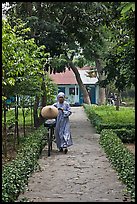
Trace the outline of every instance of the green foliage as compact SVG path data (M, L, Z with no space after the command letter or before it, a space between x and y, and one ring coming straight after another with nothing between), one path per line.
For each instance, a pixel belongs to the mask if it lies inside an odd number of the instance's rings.
M133 108L121 108L119 113L111 106L96 106L84 104L84 109L87 115L91 122L97 129L97 130L100 134L100 138L99 142L104 149L111 163L118 173L120 179L125 183L127 187L127 191L131 194L131 197L134 203L135 197L135 158L133 154L124 146L123 142L134 142L135 140L135 115ZM128 115L128 118L125 116Z
M136 11L135 10L135 2L121 2L121 8L122 6L121 14L125 17L130 10Z
M32 98L37 95L39 98L47 93L47 103L53 102L55 99L55 95L56 87L46 74L44 70L44 67L47 62L47 59L50 53L45 53L45 46L43 45L40 46L36 45L34 38L28 38L28 34L30 33L30 29L26 28L26 24L21 21L20 19L16 19L16 23L12 28L8 20L3 20L2 23L2 70L3 74L2 79L2 85L3 105L5 101L9 96L17 95L22 97L20 101L20 105L25 112L25 116L29 114L29 108L27 112L24 108L35 104L27 104L27 101L23 99L27 96ZM43 78L45 77L46 88L42 87L43 83ZM15 122L14 115L12 118L13 122ZM26 120L26 124L29 122ZM31 119L29 119L30 124ZM15 115L15 113L12 114Z
M133 154L124 146L120 138L111 130L104 130L106 129L102 130L100 137L100 141L99 141L101 145L104 149L111 163L118 173L120 179L125 183L127 187L127 191L130 193L133 200L134 202L135 196L135 158Z
M106 64L102 71L106 74L106 78L102 83L102 85L106 86L108 84L112 81L114 82L115 86L119 91L123 91L126 87L130 87L135 84L135 12L134 7L135 3L133 2L120 2L120 6L119 4L116 9L117 13L117 15L109 19L108 27L112 33L111 44L112 45L108 53L105 58ZM113 10L114 2L112 2L108 7L110 10L111 15L113 16Z
M17 198L19 195L21 191L22 193L24 189L27 184L29 176L30 176L32 172L36 169L37 165L37 161L44 145L42 142L43 135L45 134L45 129L44 127L37 130L33 133L25 137L25 139L20 149L19 150L15 160L13 160L9 163L7 164L3 167L2 176L2 202L14 202Z
M56 96L58 92L58 89L57 84L55 84L47 75L46 78L46 93L47 101L47 105L49 105L53 104L56 100Z
M42 70L43 64L41 60L40 61L41 55L45 56L42 53L42 49L44 49L42 46L38 48L39 47L35 44L34 39L25 40L22 36L18 36L18 34L16 26L12 29L7 20L3 20L2 23L2 66L3 76L2 80L3 90L3 94L7 96L8 92L9 92L9 88L13 87L11 92L15 92L14 84L16 87L16 91L17 91L19 87L19 83L25 80L25 84L29 79L28 78L36 75L38 72L41 73L41 68ZM27 28L24 32L23 28L20 32L24 33L25 32L29 30ZM25 25L21 24L19 28L19 29L23 27ZM35 85L36 87L36 82Z
M92 109L92 107L86 104L84 104L84 109L88 117L93 125L93 126L98 127L98 126L102 121L101 117L97 114L96 113L94 109Z
M13 109L9 109L11 110L8 110L6 114L7 114L7 118L6 116L7 122L7 126L13 123L15 123L15 110ZM20 107L18 110L18 115L19 113L18 118L18 123L21 127L23 125L23 121L22 110ZM26 126L30 126L31 124L31 113L30 110L26 116L25 123L26 121ZM25 108L25 112L29 109ZM3 116L2 119L3 121Z
M126 128L121 128L123 129L113 129L113 132L117 134L117 136L121 139L123 143L134 143L135 141L135 129L134 128L130 129Z
M49 71L50 69L50 73L55 72L53 73L58 72L58 73L64 71L65 71L65 67L67 66L67 62L66 58L64 54L61 54L59 58L59 56L56 56L50 60L50 65L51 66L47 67L46 71Z
M110 122L117 123L126 123L124 124L133 123L134 125L135 121L135 112L134 108L130 107L131 108L127 107L120 107L120 111L116 111L115 108L115 106L109 106L105 105L99 106L92 105L91 109L98 115L102 118L102 122L107 123L112 123Z
M107 105L98 106L94 105L90 106L86 104L85 103L84 107L87 114L91 122L96 128L97 132L100 133L102 129L112 129L125 128L130 129L135 128L135 112L133 108L123 107L120 108L120 111L116 111L114 106L105 106Z
M101 24L104 25L105 21L103 18L104 7L106 9L102 3L94 2L57 2L59 3L51 2L32 2L30 5L30 2L24 3L26 2L16 2L14 3L10 2L10 5L14 4L15 6L7 11L9 15L10 23L13 26L16 22L14 18L21 18L25 22L27 26L31 28L31 36L35 37L36 43L40 45L44 44L46 48L45 48L48 53L49 51L53 60L53 64L57 65L52 67L58 72L64 71L65 65L66 67L66 62L58 59L59 63L55 63L56 59L53 59L65 54L69 55L72 50L75 56L80 53L83 48L90 43L93 51L103 49L103 40L102 33L106 34L108 32L104 32ZM78 59L77 57L77 65L78 63L81 67L83 63L81 57ZM85 59L87 57L84 53ZM89 60L91 62L91 56ZM86 62L84 58L84 63Z
M21 18L26 23L26 27L31 27L31 33L28 34L30 38L34 37L37 45L45 45L45 51L50 53L50 57L53 57L52 61L51 72L61 72L65 70L65 66L70 66L63 59L56 59L62 55L68 55L72 50L75 56L79 55L82 51L83 59L79 56L75 62L80 67L85 63L94 61L100 58L101 62L101 67L105 68L102 70L97 70L101 73L103 71L106 79L100 83L101 86L105 86L113 81L117 89L121 91L126 87L135 83L135 31L135 2L68 2L9 2L11 8L7 11L12 27L16 25L16 19Z
M114 122L106 123L101 122L103 123L99 123L96 127L97 132L99 133L104 129L122 129L120 128L130 129L128 130L135 128L135 124L133 123L126 123L128 124L124 123L118 123Z

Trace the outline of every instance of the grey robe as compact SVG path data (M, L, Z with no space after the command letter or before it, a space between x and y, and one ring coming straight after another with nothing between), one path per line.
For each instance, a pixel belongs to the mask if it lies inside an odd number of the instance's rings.
M59 114L58 114L56 122L55 133L57 148L61 148L61 147L63 148L73 145L71 134L70 128L69 117L72 114L70 106L68 102L64 101L63 104L62 104L58 102L54 103L53 105L58 108L62 108L65 110L59 110Z

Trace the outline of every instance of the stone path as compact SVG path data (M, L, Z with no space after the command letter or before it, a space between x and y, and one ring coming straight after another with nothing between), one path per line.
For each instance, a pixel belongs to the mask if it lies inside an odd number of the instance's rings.
M130 198L126 196L125 186L118 180L117 173L113 169L104 152L102 148L99 144L99 134L96 134L94 129L90 123L84 111L83 107L72 107L72 111L73 113L70 117L71 129L73 141L73 146L69 147L69 150L67 154L58 151L55 143L53 146L53 150L50 157L47 156L47 146L43 150L41 156L39 160L40 169L33 173L29 179L28 188L25 193L19 196L18 200L19 202L22 198L26 198L28 202L130 202Z

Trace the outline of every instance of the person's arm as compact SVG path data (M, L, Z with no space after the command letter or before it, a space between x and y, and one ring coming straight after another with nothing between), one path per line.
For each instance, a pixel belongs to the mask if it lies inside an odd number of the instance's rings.
M68 103L66 105L66 109L64 111L63 109L64 117L68 117L72 114L70 105Z
M54 103L53 106L55 106L57 109L57 103Z

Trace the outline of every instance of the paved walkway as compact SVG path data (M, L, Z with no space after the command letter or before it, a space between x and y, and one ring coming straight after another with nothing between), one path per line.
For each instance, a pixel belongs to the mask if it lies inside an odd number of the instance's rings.
M130 202L130 199L126 196L125 191L125 186L118 180L117 173L113 169L105 154L103 149L99 144L99 134L96 134L94 129L90 123L84 111L83 107L72 107L72 111L73 113L70 117L71 128L73 141L74 145L70 147L68 153L66 154L58 151L55 144L53 146L53 150L50 157L47 157L47 146L43 150L39 162L41 170L33 173L29 180L28 187L25 193L20 195L18 199L27 198L29 202Z

